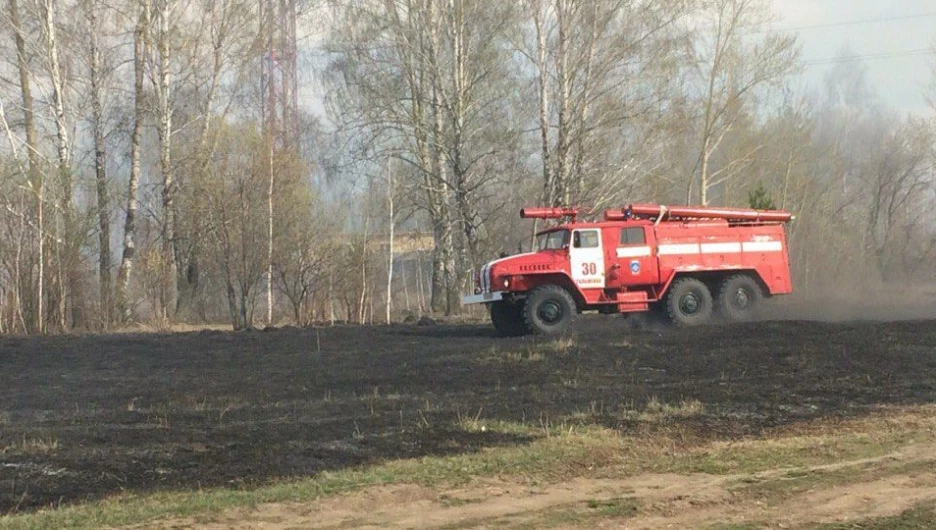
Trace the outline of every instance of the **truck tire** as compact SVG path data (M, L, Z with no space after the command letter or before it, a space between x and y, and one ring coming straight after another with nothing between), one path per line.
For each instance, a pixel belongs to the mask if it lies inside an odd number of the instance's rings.
M500 336L507 337L515 337L524 335L529 332L524 319L523 310L524 303L512 303L505 301L495 302L490 304L490 314L492 323Z
M754 317L763 297L763 293L757 282L748 275L738 274L726 278L720 285L716 299L716 308L720 316L730 321L745 321L750 320Z
M706 323L710 320L713 312L713 299L708 287L700 280L688 276L674 281L670 287L666 298L665 309L670 321L676 325L685 327L694 326Z
M546 285L535 288L527 297L523 312L527 328L535 334L544 335L557 335L568 331L574 322L577 314L577 307L574 300L567 290L555 285Z

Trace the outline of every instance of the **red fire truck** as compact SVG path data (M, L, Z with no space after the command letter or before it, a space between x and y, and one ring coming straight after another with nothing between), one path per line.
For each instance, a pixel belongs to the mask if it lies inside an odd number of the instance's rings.
M494 327L504 337L531 333L551 335L567 332L580 312L633 313L657 310L678 326L705 324L715 314L730 320L751 319L763 298L790 293L792 287L784 226L793 216L786 211L633 204L622 209L605 211L603 221L577 222L577 208L524 208L520 218L555 219L562 223L537 233L534 252L506 257L486 264L475 276L475 294L462 297L462 304L487 304Z

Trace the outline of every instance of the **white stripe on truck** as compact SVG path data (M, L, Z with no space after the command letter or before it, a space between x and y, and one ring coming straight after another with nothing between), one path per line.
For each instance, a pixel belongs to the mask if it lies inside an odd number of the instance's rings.
M706 254L733 253L739 253L742 251L742 247L741 243L735 242L729 242L727 243L705 243L701 245L701 253Z
M692 243L694 244L663 244L658 246L658 255L662 256L667 255L690 254L699 254L699 244Z
M646 257L651 256L651 248L648 246L641 246L637 247L624 247L616 249L616 254L618 258L623 258Z
M683 255L708 254L718 254L748 252L778 252L783 250L783 246L781 241L765 241L761 242L746 242L740 243L736 242L718 243L688 244L661 244L658 248L658 256Z
M744 242L742 245L744 252L776 252L784 250L781 241L765 241L763 242Z

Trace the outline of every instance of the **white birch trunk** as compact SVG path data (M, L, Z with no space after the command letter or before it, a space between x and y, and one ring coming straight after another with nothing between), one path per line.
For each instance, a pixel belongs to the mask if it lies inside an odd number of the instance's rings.
M56 221L56 239L63 242L57 248L60 282L60 324L63 329L67 328L66 310L69 300L72 311L72 327L80 327L84 325L81 303L81 279L78 267L80 236L75 230L76 221L73 210L73 186L70 162L70 142L65 113L65 86L59 58L59 48L57 38L55 0L44 0L41 11L44 34L52 88L52 109L55 119L56 137L61 193L61 210L64 215L64 231L60 231L61 224Z
M543 189L542 204L553 205L555 190L551 169L551 160L549 134L550 126L549 116L550 112L550 104L547 77L547 31L545 25L546 14L543 8L543 0L534 0L534 24L537 40L537 77L539 93L539 119L542 165ZM534 220L531 237L531 249L538 229L538 220Z
M394 229L395 223L394 214L393 171L392 164L388 162L387 177L387 181L388 193L387 197L389 213L389 240L388 263L388 269L386 295L386 324L391 325L392 295L393 267L394 261Z
M366 298L368 286L367 281L367 245L368 241L370 216L369 211L365 215L365 219L363 241L361 252L361 290L358 309L358 322L362 324L365 322L366 314Z
M117 298L119 318L125 323L133 317L129 301L129 284L135 256L135 239L138 186L141 168L140 159L143 122L145 118L145 100L144 87L145 59L150 20L149 3L145 0L134 33L134 122L131 136L130 173L128 186L122 257L118 275Z
M162 181L162 199L163 221L162 234L163 258L166 268L163 272L162 318L167 321L174 310L177 291L177 268L175 246L175 214L174 209L175 187L171 156L172 119L171 98L171 63L170 36L172 12L170 8L173 0L160 0L157 13L157 52L158 56L157 67L158 81L157 86L158 108L157 132L160 144L159 165Z
M273 306L274 302L273 287L273 256L274 234L274 169L272 143L270 143L271 148L268 154L269 158L269 165L268 169L269 173L267 198L268 216L267 246L266 297L266 319L268 327L273 325Z

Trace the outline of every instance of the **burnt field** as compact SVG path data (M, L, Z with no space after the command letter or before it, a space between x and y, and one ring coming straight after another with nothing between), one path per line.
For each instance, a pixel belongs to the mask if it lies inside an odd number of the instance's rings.
M880 405L936 402L936 322L854 323L769 322L688 330L631 330L617 317L583 318L572 340L499 339L488 325L354 327L266 332L210 332L82 337L0 338L0 514L78 502L124 491L251 485L397 458L470 452L486 447L528 443L534 435L465 428L466 420L479 418L531 424L594 423L626 432L641 429L640 421L627 411L642 410L650 403L700 402L699 412L669 419L690 437L728 439L752 436L813 418L861 415Z

